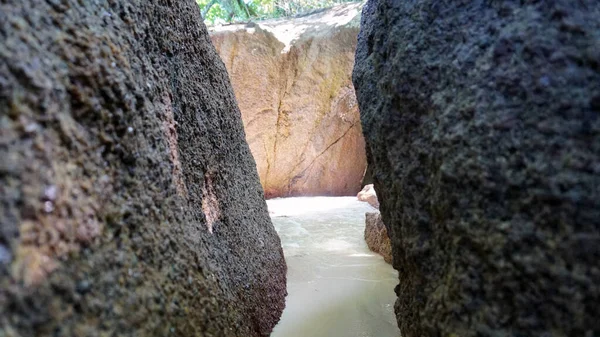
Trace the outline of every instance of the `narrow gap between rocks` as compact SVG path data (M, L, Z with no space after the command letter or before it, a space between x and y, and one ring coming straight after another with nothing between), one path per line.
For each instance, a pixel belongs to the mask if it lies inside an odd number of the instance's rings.
M397 273L391 266L391 245L377 209L378 205L372 185L357 198L357 194L367 181L365 148L357 102L351 78L362 3L349 3L322 10L317 13L296 18L280 19L209 27L211 38L228 71L241 112L247 140L256 163L272 220L281 240L287 267L287 288L286 309L272 336L287 337L301 336L392 337L399 335L393 311L394 287L397 282Z

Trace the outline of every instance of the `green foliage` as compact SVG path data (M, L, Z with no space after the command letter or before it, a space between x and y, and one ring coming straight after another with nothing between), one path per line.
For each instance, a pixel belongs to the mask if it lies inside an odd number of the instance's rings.
M201 9L205 22L210 25L225 23L240 22L252 20L259 20L271 18L286 17L292 16L300 14L346 2L357 1L355 0L196 0Z

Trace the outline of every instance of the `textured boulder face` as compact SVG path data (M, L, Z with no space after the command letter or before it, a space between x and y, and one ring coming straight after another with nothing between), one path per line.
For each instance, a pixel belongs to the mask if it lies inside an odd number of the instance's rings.
M302 195L354 195L359 191L366 164L364 144L355 95L351 80L351 76L359 24L360 3L340 6L301 18L260 22L256 24L215 27L211 33L211 37L228 70L241 111L248 142L256 162L261 182L267 197Z
M120 335L157 336L267 336L284 307L286 269L279 240L270 222L255 166L244 136L241 118L224 66L215 51L194 1L9 1L0 3L0 201L0 336L105 336Z
M361 113L361 119L383 220L390 229L394 266L400 273L395 310L403 336L594 336L600 334L600 268L600 118L600 2L594 0L574 1L374 1L369 1L364 7L353 78Z
M392 263L392 256L391 245L387 230L382 221L380 212L367 212L365 215L365 225L364 238L370 250L381 255L387 263Z

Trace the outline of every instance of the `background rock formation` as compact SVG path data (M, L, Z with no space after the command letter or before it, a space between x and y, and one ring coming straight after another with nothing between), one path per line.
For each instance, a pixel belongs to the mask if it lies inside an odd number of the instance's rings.
M373 0L364 7L354 77L368 153L384 223L390 227L394 266L400 273L396 306L397 319L404 337L441 336L590 336L600 335L600 268L600 118L600 2L594 0L572 1L395 1Z
M0 192L0 336L96 336L113 335L166 336L267 336L284 308L285 268L280 242L269 219L255 166L244 138L243 125L224 66L212 46L195 1L71 1L11 0L0 3Z
M360 4L351 4L337 7L304 17L214 28L211 37L228 70L242 115L249 145L256 161L260 178L267 197L302 195L354 195L359 191L366 164L363 139L354 89L351 82L351 76L359 24Z

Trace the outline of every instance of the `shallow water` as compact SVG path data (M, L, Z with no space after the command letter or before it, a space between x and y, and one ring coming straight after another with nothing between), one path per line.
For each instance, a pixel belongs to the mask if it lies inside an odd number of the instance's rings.
M397 282L397 272L384 262L382 257L370 251L363 239L365 212L375 210L366 203L357 201L355 197L304 197L267 200L267 204L275 227L280 236L288 268L288 293L285 310L271 337L399 337L400 333L397 327L393 311L395 296L393 289Z

